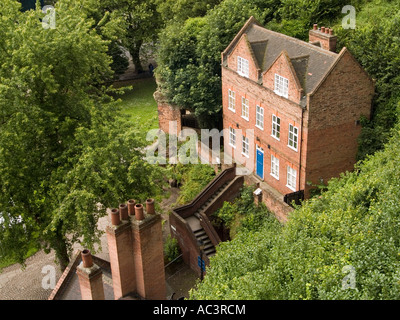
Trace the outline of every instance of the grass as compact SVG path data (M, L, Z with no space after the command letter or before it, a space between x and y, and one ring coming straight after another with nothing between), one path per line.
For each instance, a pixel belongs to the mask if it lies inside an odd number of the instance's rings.
M151 129L155 129L159 128L158 121L158 117L157 104L153 97L153 95L156 90L157 86L154 78L146 78L144 79L140 79L120 82L114 85L115 87L128 86L132 86L132 90L127 90L124 95L120 96L121 101L120 105L122 108L122 115L128 117L133 122L139 122L144 133Z

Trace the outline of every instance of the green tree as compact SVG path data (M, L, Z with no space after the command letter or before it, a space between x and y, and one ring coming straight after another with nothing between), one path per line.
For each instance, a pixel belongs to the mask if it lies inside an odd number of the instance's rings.
M182 0L178 1L172 0L156 0L157 10L161 15L165 24L167 24L179 22L183 22L189 18L200 17L205 15L208 11L221 2L221 0L205 0L201 1L191 0Z
M119 35L122 45L127 48L132 58L133 63L137 72L142 72L143 68L141 60L141 52L142 46L146 43L154 43L158 38L158 33L162 25L162 21L161 16L157 10L155 0L107 0L100 2L100 7L107 11L112 13L119 17L124 28L124 32Z
M250 16L260 17L261 13L252 2L241 0L225 0L211 10L203 17L189 18L183 24L179 22L168 26L160 35L160 44L157 56L158 67L157 76L161 91L166 95L170 102L195 113L198 118L200 126L204 128L212 128L221 126L222 95L221 90L221 53L233 38Z
M398 103L400 99L399 89L400 85L400 46L398 30L400 26L400 11L398 10L400 1L387 2L385 1L375 1L363 7L357 16L357 30L345 30L337 28L338 32L339 48L346 46L370 75L376 80L376 95L373 105L372 117L370 121L364 119L362 133L360 137L358 159L364 159L368 154L372 154L377 150L382 149L391 135L391 130L395 125L398 115Z
M107 53L109 43L97 33L95 21L89 18L75 1L67 0L56 3L56 29L44 29L39 19L44 16L40 9L21 12L19 4L14 0L5 0L0 3L1 16L0 23L0 85L0 210L2 223L0 229L0 259L10 258L22 263L27 253L33 248L53 249L62 268L68 263L70 248L76 240L91 249L98 239L99 234L95 226L99 217L105 214L105 208L132 197L140 200L158 190L153 172L154 168L143 162L142 144L137 137L136 130L118 118L118 109L109 94L111 89L104 86L104 80L112 76L111 60Z

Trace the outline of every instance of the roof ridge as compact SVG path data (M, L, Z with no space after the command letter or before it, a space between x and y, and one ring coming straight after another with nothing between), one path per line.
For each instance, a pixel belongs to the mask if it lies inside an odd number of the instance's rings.
M330 56L336 56L339 54L338 53L323 49L305 41L277 32L266 28L256 24L253 24L249 27L254 27L259 28L265 32L268 32L273 34L279 37L284 38L287 40L298 43L299 44L311 48L316 51Z

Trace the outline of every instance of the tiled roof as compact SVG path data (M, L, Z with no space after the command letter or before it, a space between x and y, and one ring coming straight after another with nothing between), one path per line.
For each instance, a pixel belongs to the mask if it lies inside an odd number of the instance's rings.
M51 300L82 300L79 283L78 276L76 273L76 269L82 261L80 251L75 254L75 255L68 266L65 270L56 287L49 298ZM111 271L110 263L109 262L95 256L92 256L93 262L101 268L103 281L104 294L106 300L114 300L114 296L112 284Z
M241 36L245 33L262 73L269 69L278 56L284 51L286 51L290 59L301 84L305 94L312 93L332 67L338 57L337 53L322 49L318 46L309 43L280 33L269 30L263 27L252 17L238 35L224 52L225 56L228 56Z

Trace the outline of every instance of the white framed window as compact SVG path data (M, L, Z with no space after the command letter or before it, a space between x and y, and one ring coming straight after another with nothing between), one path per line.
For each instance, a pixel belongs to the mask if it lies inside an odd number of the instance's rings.
M288 79L285 78L277 74L275 74L275 78L274 89L275 93L286 98L288 98Z
M235 112L235 103L236 105L235 96L235 92L229 89L228 92L228 98L229 96L228 103L228 109L234 112Z
M247 157L249 157L249 139L247 137L243 136L242 137L242 154Z
M288 142L288 146L296 151L297 151L298 141L298 128L294 126L291 124L289 124L289 129Z
M278 180L279 180L279 159L272 155L271 156L271 173L270 171L271 176L272 176Z
M229 127L229 144L233 147L235 148L236 146L236 134L235 129L234 129L231 127Z
M244 98L243 96L242 99L242 114L241 112L242 117L248 121L249 119L249 100Z
M239 56L237 58L237 71L239 74L240 75L248 78L249 76L249 62L248 60L243 58Z
M280 140L280 118L275 115L272 115L272 130L271 135L278 140Z
M286 186L290 189L294 191L296 191L296 187L297 171L289 166L287 166L287 184Z
M256 108L256 127L257 127L263 130L264 128L264 108L261 107L257 105Z

